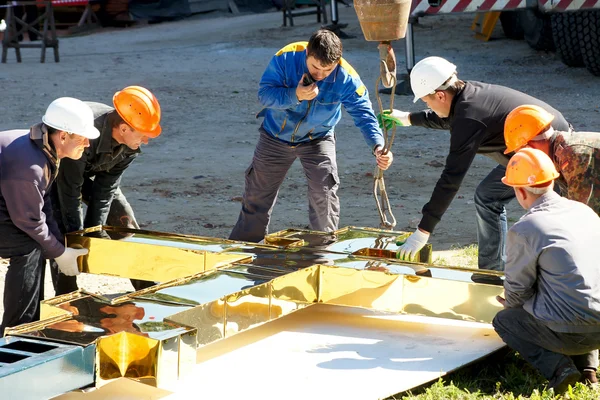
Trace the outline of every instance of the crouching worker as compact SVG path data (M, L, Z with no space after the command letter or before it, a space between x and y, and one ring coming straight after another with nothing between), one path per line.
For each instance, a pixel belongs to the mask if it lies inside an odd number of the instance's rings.
M0 132L0 238L0 257L9 258L10 264L6 275L4 290L4 312L0 329L0 335L4 334L5 328L38 320L40 315L40 302L43 298L44 271L46 258L54 258L60 270L65 274L74 275L78 273L77 257L88 253L86 249L65 248L64 239L53 217L50 196L50 189L57 174L60 160L64 158L79 159L90 140L99 137L99 132L94 126L93 112L86 104L77 99L65 97L57 99L50 104L40 123L35 125L29 130L15 130Z
M507 255L504 286L506 298L496 298L505 306L492 321L495 330L507 345L517 351L549 380L548 388L559 394L580 380L587 383L597 383L598 351L600 344L600 270L597 263L600 258L600 219L592 209L583 203L563 198L553 191L554 181L559 175L550 158L541 150L525 148L515 154L510 160L502 182L513 187L519 204L528 212L508 230L506 251Z

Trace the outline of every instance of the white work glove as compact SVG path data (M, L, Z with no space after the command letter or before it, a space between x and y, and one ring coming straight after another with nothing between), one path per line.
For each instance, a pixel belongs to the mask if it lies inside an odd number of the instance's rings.
M402 260L409 261L414 261L418 252L427 244L430 234L417 229L413 234L409 236L405 242L398 248L397 253L397 258Z
M392 110L386 110L382 113L377 115L377 118L380 126L383 130L384 124L387 130L392 129L394 125L405 126L411 126L410 118L410 114L411 113L394 109Z
M88 254L88 249L77 249L66 247L64 253L60 256L55 259L59 269L64 275L70 276L74 276L80 273L77 263L77 258L84 255Z

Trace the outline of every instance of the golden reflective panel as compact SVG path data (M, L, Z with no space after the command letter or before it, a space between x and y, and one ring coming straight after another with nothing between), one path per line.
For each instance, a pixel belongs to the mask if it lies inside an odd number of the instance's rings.
M195 363L203 346L240 333L318 303L396 313L429 316L457 320L489 323L500 308L494 297L502 293L501 274L428 264L431 258L431 246L420 254L425 263L407 262L396 259L397 241L404 239L411 233L349 227L330 233L291 229L268 235L264 244L259 244L121 228L97 227L66 236L69 245L89 248L89 255L83 258L83 272L112 275L161 282L137 292L112 295L108 298L79 291L44 301L42 305L42 321L7 329L8 333L97 347L98 382L127 377L158 386L174 381ZM481 277L500 284L479 284Z
M171 238L159 233L152 235L146 230L138 240L136 230L128 229L109 229L97 227L79 232L67 234L67 242L70 247L81 247L89 249L89 255L80 258L80 270L85 273L98 274L161 282L184 277L214 269L248 257L230 252L225 254L210 252L201 248L209 243L204 239L188 244L182 242L182 237ZM220 241L215 239L213 243L219 248ZM109 234L119 235L117 239L113 239ZM162 241L162 246L156 243Z

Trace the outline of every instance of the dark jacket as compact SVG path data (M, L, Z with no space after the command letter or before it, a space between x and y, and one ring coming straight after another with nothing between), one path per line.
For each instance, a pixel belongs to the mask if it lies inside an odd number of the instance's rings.
M123 144L117 143L112 137L112 127L110 123L110 114L116 112L113 108L100 103L86 102L92 109L94 113L94 125L100 132L99 138L90 141L90 145L79 160L66 159L62 162L57 181L58 198L60 199L60 210L66 232L70 232L93 226L105 224L113 197L116 190L119 186L122 174L140 152L140 150L133 150ZM84 221L82 210L82 189L84 185L89 186L89 198Z
M552 126L557 130L567 131L570 126L561 113L545 103L531 96L506 87L471 81L467 81L464 88L454 96L449 117L441 118L430 110L410 114L411 125L450 131L450 148L442 174L436 185L429 202L422 209L423 216L418 227L428 232L432 232L454 198L476 154L482 154L505 166L513 154L503 155L506 148L504 137L504 123L507 115L517 106L531 104L540 106L555 116Z
M30 131L22 130L0 131L0 256L8 257L25 254L30 251L38 244L48 259L60 256L64 251L63 238L53 217L50 196L50 188L55 178L59 163L55 151L48 141L48 134L42 131L42 123L32 127Z

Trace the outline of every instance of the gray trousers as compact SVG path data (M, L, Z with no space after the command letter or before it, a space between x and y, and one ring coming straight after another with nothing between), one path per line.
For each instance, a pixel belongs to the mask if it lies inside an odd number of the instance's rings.
M309 221L311 229L321 231L338 230L340 207L337 191L339 186L334 137L328 137L292 146L272 138L261 127L259 140L255 150L252 162L245 174L245 187L241 211L237 222L230 235L229 239L253 242L260 242L268 232L268 226L280 187L289 169L296 158L300 159L308 184Z
M566 364L574 365L581 371L585 368L597 369L599 363L597 350L600 346L600 332L580 333L567 333L557 332L550 329L522 308L509 308L500 311L492 322L495 329L498 334L508 346L517 351L547 379L551 379L559 368Z

